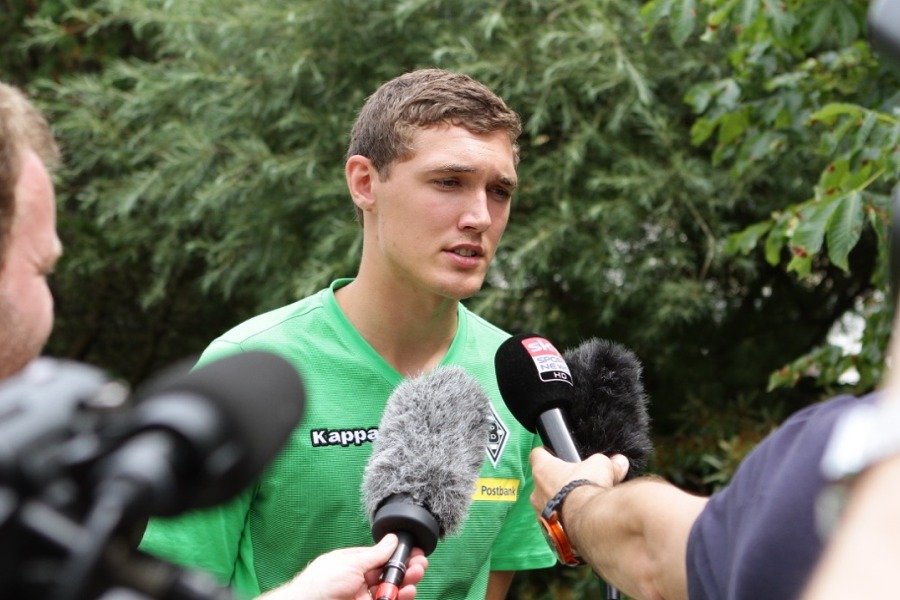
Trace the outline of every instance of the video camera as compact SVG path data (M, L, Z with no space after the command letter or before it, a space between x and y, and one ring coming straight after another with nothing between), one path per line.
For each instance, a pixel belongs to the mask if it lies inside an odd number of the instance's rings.
M92 366L66 361L39 358L19 374L0 385L0 596L17 600L234 600L232 593L201 572L181 568L136 549L149 516L168 516L221 503L251 484L280 449L300 419L305 401L302 384L294 367L272 353L252 352L222 359L190 372L187 362L171 367L132 396L128 388Z

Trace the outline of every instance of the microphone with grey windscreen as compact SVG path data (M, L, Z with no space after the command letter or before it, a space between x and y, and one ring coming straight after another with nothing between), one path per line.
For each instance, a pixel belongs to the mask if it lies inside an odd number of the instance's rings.
M375 600L396 600L412 548L420 547L427 556L433 551L439 539L457 532L468 511L484 459L489 430L490 401L481 386L461 367L438 367L429 373L403 381L394 391L388 400L365 472L362 487L364 508L372 526L372 535L376 542L389 533L396 533L400 541L396 551L385 566Z

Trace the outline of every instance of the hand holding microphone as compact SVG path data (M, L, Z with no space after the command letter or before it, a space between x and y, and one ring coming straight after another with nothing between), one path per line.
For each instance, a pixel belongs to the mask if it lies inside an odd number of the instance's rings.
M460 367L438 367L429 373L403 382L394 391L388 400L363 480L364 506L371 522L373 538L378 541L388 533L395 533L399 539L397 548L384 568L375 600L397 600L412 548L420 548L427 557L434 549L439 539L458 530L468 511L485 454L485 445L488 435L489 400L477 382Z
M387 534L374 546L337 549L320 556L313 561L289 582L256 598L258 600L371 600L381 579L383 567L397 547L399 541L396 534ZM411 555L403 581L399 586L398 600L413 600L416 595L416 585L423 577L428 561L421 549L414 549Z
M496 352L495 365L499 389L507 406L519 422L527 429L538 432L547 449L569 465L564 466L538 448L531 454L535 487L532 501L549 543L563 564L574 566L584 563L572 547L561 521L562 505L568 494L579 486L604 484L610 487L621 481L629 471L622 455L633 459L638 468L642 468L652 447L647 432L649 420L646 410L647 399L640 381L640 364L632 353L617 345L597 340L590 340L563 357L547 339L535 334L520 334L507 339ZM608 598L619 598L618 589L607 585ZM597 454L582 464L582 456L598 453L613 455L612 459Z

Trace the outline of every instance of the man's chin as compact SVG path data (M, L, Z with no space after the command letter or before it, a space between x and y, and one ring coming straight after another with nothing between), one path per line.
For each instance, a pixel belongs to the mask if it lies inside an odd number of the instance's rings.
M474 296L479 292L482 287L480 283L476 286L469 286L457 288L454 292L450 294L451 298L458 301L463 301L468 299Z

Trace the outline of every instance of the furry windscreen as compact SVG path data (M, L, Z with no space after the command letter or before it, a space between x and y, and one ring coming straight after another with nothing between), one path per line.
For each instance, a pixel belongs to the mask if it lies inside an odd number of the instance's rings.
M625 455L630 460L629 479L638 475L646 466L653 448L649 433L650 418L648 412L649 401L641 380L642 365L634 353L621 345L607 340L592 338L577 347L563 352L576 386L573 401L569 408L570 423L573 435L581 455L585 457L596 453Z
M442 536L454 533L466 516L484 458L489 429L489 400L480 385L460 367L438 367L427 374L403 381L388 399L371 456L366 468L362 487L364 507L370 522L383 502L394 495L405 495L413 502L428 509L437 520Z

